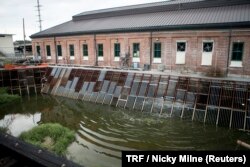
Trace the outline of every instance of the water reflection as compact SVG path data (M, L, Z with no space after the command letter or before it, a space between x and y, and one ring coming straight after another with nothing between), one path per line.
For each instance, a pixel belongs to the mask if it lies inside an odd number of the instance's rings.
M7 132L12 135L16 137L20 135L22 131L27 131L36 126L41 119L41 113L37 113L33 114L29 114L25 115L19 114L13 114L5 115L3 119L1 120L0 121L0 127L7 128Z
M198 123L169 118L164 118L157 115L132 111L126 111L108 106L74 100L60 97L44 96L37 96L39 97L28 100L14 106L10 106L8 111L2 107L0 110L0 126L4 126L5 124L9 124L10 133L16 135L23 131L36 125L38 123L57 122L75 131L76 133L76 141L69 146L67 157L72 160L87 167L98 166L106 166L108 167L121 165L121 150L234 150L236 147L236 140L240 139L249 143L249 134L235 130L230 130L226 128L217 128L213 126L205 125ZM17 123L7 123L12 121L13 114Z

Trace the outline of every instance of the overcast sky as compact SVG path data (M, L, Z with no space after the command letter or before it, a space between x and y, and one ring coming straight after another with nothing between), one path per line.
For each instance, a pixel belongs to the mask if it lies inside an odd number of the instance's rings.
M42 28L43 30L62 23L71 20L73 15L86 11L115 7L122 6L138 4L156 2L163 1L165 0L40 0L40 4L42 5L41 12L41 16L43 21L42 24ZM24 17L25 21L26 39L30 39L29 36L39 31L39 26L37 14L38 14L36 10L37 0L0 0L0 33L12 34L16 34L13 36L13 40L23 40L23 35L22 20Z

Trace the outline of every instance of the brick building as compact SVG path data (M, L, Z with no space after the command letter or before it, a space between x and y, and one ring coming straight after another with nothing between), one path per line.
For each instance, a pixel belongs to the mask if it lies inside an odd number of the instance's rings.
M130 66L137 65L143 68L145 64L149 64L152 69L157 69L159 65L163 64L166 70L176 71L180 72L185 71L200 73L211 71L232 75L250 76L250 0L176 0L174 1L168 1L100 10L85 12L73 16L72 20L32 35L32 45L35 56L40 56L45 61L50 63L71 64L77 64L93 66L104 66L121 67L120 56L129 55Z

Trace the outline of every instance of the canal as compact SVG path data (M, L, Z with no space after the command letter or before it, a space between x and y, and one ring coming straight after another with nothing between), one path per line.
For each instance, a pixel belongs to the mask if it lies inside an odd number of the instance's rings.
M213 125L204 125L203 123L184 120L176 118L169 118L153 114L134 111L129 111L110 106L59 97L40 95L36 96L23 98L20 102L13 104L1 106L0 111L0 125L1 129L5 129L11 135L18 137L22 131L26 131L42 123L59 123L75 131L76 140L68 147L66 157L71 160L87 167L104 166L111 167L121 166L121 150L232 150L243 149L237 146L236 141L238 139L249 142L250 133L221 127L216 127Z

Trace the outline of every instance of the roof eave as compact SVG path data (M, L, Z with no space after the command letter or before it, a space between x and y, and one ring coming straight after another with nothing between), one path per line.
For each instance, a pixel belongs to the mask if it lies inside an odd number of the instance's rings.
M209 29L222 29L241 28L250 28L250 22L239 22L235 23L220 23L206 24L202 24L182 25L162 26L143 27L131 28L111 29L100 30L92 31L86 31L68 32L62 33L42 34L34 34L29 37L33 39L36 38L52 37L71 36L81 35L98 34L116 33L129 32L138 32L157 31L171 31L186 30L190 30Z

